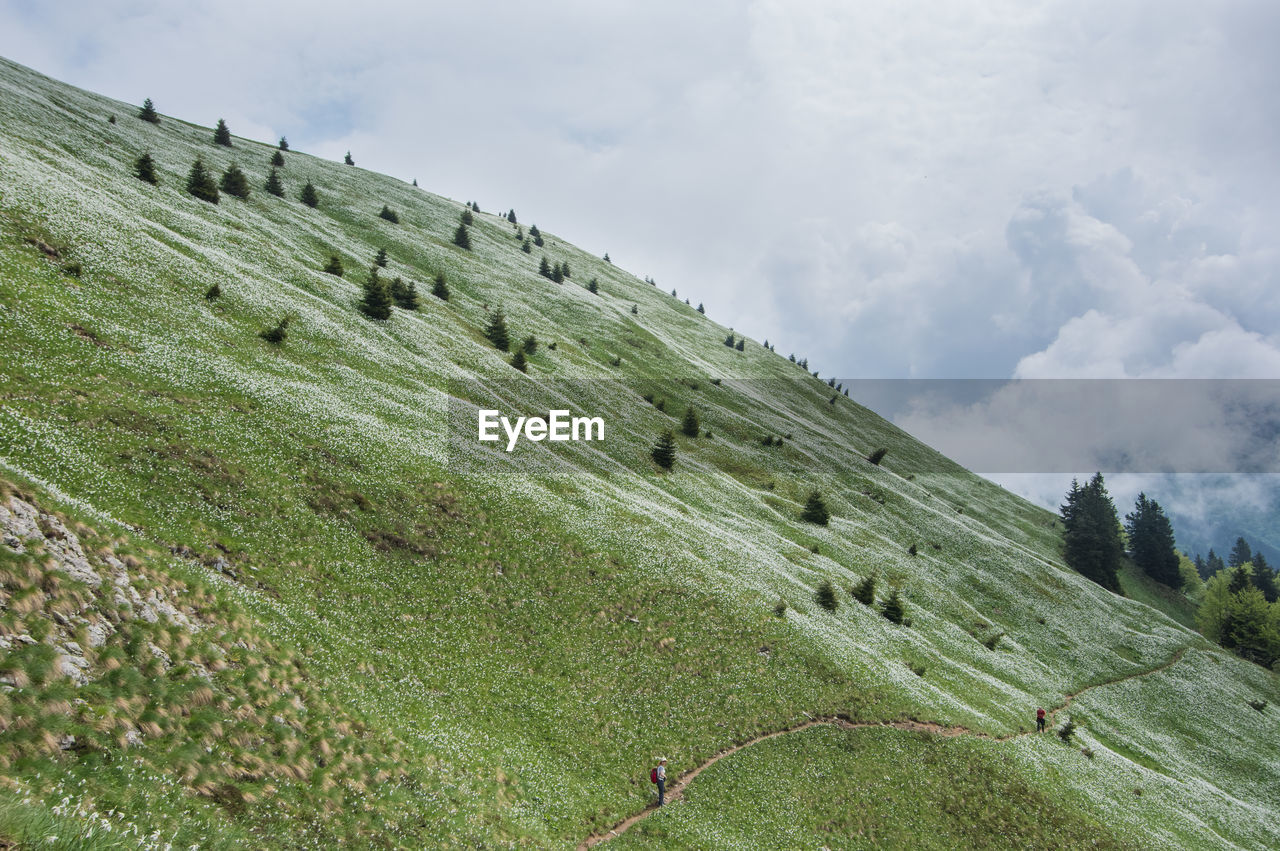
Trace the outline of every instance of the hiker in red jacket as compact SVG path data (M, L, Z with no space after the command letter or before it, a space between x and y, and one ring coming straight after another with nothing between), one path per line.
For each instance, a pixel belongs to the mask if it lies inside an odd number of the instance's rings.
M657 766L651 769L651 781L657 785L658 791L658 799L657 806L663 806L665 799L666 767L667 759L661 758Z
M1037 732L1043 732L1046 725L1046 711L1042 708L1038 708L1036 715Z

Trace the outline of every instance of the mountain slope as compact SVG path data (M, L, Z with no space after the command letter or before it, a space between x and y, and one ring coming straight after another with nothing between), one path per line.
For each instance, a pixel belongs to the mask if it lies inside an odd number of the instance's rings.
M304 661L307 688L327 698L324 714L388 742L372 769L400 779L376 788L305 772L266 793L262 778L233 780L244 802L232 807L183 778L165 752L152 765L180 791L132 817L146 833L199 816L209 837L233 845L263 837L297 848L341 838L373 845L571 845L648 803L647 763L662 753L678 772L737 742L823 714L867 720L919 718L1000 736L1031 725L1034 706L1159 665L1188 646L1203 677L1152 690L1159 705L1091 699L1080 736L1095 757L1046 737L1021 739L972 757L1015 776L1063 815L1075 811L1116 843L1267 846L1280 835L1274 782L1280 774L1273 708L1257 713L1245 700L1280 700L1273 677L1217 652L1166 615L1097 588L1061 565L1055 519L941 457L753 340L740 352L721 344L729 330L620 269L544 232L546 247L523 253L510 222L477 212L469 252L451 244L463 206L380 175L288 151L283 199L260 192L272 147L236 138L231 149L212 144L212 131L165 116L157 127L134 118L135 109L0 62L0 333L6 358L0 395L0 456L15 486L108 536L125 535L159 554L151 569L204 575L215 599L234 601L261 637ZM513 453L475 440L476 406L527 416L561 407L606 421L603 442L520 444ZM85 782L100 799L114 787L80 765L98 759L55 748L14 761L15 793L54 804L54 783ZM377 249L391 257L383 276L416 282L423 308L376 324L355 309ZM216 173L238 161L256 191L211 206L181 189L197 155ZM911 626L895 626L843 590L868 573L902 589ZM515 341L532 334L540 343L522 375L482 335L490 308L502 306ZM711 435L679 440L675 470L659 473L647 450L693 404ZM823 491L834 518L826 528L800 522L799 509L812 488ZM1152 719L1192 708L1210 717L1167 738ZM720 796L717 816L751 824L752 797ZM834 613L814 605L813 590L828 577L841 590ZM131 164L147 150L157 162L158 187L134 178ZM573 269L562 285L537 274L542 254ZM288 339L274 347L258 335L288 315ZM805 751L786 748L774 757L784 773L801 767ZM426 295L439 272L453 291L447 303ZM320 193L315 210L296 200L307 179ZM843 789L842 807L886 789ZM330 253L342 257L344 278L322 273ZM879 467L864 460L878 446L889 450ZM377 216L385 203L400 215L396 225ZM946 771L946 759L903 771ZM1160 789L1134 803L1134 785ZM351 813L376 812L376 828Z

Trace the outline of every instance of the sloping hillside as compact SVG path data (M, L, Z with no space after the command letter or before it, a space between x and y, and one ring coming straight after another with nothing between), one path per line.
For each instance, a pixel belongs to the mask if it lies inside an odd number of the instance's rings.
M522 252L515 223L474 212L469 251L452 244L464 205L361 169L285 151L283 198L262 191L274 147L236 138L230 148L214 145L212 130L164 116L157 126L136 118L137 107L85 93L0 61L0 460L25 503L85 525L96 576L111 576L111 540L131 549L153 583L179 582L189 617L224 617L174 689L210 689L220 738L270 710L266 689L299 713L258 774L226 772L193 720L150 729L126 712L116 724L124 745L75 727L165 687L138 635L119 655L83 653L82 685L55 673L8 682L1 735L12 833L46 818L72 833L113 808L141 834L231 846L325 847L339 840L384 847L569 847L648 805L647 765L664 754L677 775L732 745L824 715L867 721L915 718L998 737L1032 727L1034 710L1105 682L1069 708L1080 729L1069 746L1051 735L956 743L893 730L823 729L770 740L769 766L797 783L762 816L761 790L734 782L735 754L690 787L689 799L629 832L626 843L860 845L871 839L837 812L944 786L954 772L1009 779L1067 838L1090 834L1107 844L1269 847L1280 841L1277 709L1275 677L1221 653L1154 608L1109 594L1061 565L1055 519L934 453L755 340L730 349L726 329L647 283L542 229L545 246ZM73 638L57 618L132 622L43 557L50 537L6 555L5 633L34 640L8 642L0 667L15 672ZM527 416L562 407L606 422L603 442L482 444L474 438L477 406ZM422 307L375 323L356 308L378 249L390 257L382 276L416 284ZM1044 839L1023 822L989 815L983 794L947 800L960 836L999 835L1013 848ZM197 156L217 175L234 161L249 175L252 195L207 204L182 189ZM910 625L895 625L846 590L868 574L901 591ZM538 339L522 374L483 335L491 309L504 309L512 340ZM67 724L37 738L22 723L42 701L70 701ZM903 822L887 810L876 835L938 840L934 823ZM648 452L661 430L677 431L676 467L663 473ZM833 514L825 528L799 520L806 495L819 489ZM123 699L108 687L113 657L134 681ZM62 611L47 583L72 583L78 609ZM234 652L236 629L252 632L262 658ZM815 605L813 592L827 579L837 590L834 612ZM543 256L572 270L561 284L537 273ZM852 771L869 747L895 771ZM158 186L133 176L141 153L154 157ZM701 416L700 437L678 434L688 405ZM288 316L287 339L274 345L259 335ZM803 783L813 754L827 766L821 782ZM217 672L204 661L218 646L233 661ZM315 209L298 201L308 180L320 196ZM429 294L439 273L451 291L447 302ZM96 746L63 749L65 734ZM322 271L336 254L347 274Z

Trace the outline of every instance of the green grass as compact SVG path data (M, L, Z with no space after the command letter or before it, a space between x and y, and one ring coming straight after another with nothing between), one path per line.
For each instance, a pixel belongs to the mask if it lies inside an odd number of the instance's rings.
M739 741L828 712L868 719L925 718L999 735L1030 727L1033 707L1057 705L1068 691L1154 667L1197 639L1178 612L1111 595L1063 567L1054 517L956 466L848 399L829 406L827 385L750 340L742 353L721 345L728 329L544 229L550 261L570 260L575 276L561 286L540 277L502 219L476 213L471 253L449 244L462 205L379 175L289 151L285 194L203 204L180 189L197 154L218 173L234 158L258 185L273 147L238 139L233 150L212 146L209 130L166 118L158 128L132 118L132 109L0 61L0 339L0 460L8 478L42 506L83 525L98 570L106 548L135 555L150 582L198 588L229 633L204 639L236 656L214 684L229 701L217 716L182 717L178 697L194 684L148 663L152 626L122 629L118 674L95 658L81 713L99 713L119 696L172 715L140 753L105 741L97 754L36 748L21 730L0 730L0 753L22 793L52 808L56 789L83 782L91 811L129 799L132 823L148 835L194 824L228 844L484 847L567 846L645 806L644 765L658 753L690 766ZM1189 779L1231 791L1226 808L1250 812L1270 799L1191 744L1179 768L1189 782L1141 812L1152 837L1184 841L1210 813ZM528 415L563 406L607 420L604 444L523 445L510 455L472 440L477 404ZM295 697L296 729L263 754L265 776L234 781L249 801L205 782L235 760L194 750L215 725L270 723L274 701ZM423 310L373 324L355 310L365 269L380 247L391 255L387 274L418 283ZM847 598L830 614L811 603L823 578L842 590L870 572L901 588L912 627L899 627ZM1132 790L1064 776L1043 795L1063 820L1082 801L1120 813ZM501 303L514 340L534 333L542 343L522 377L482 337L487 311ZM659 474L647 450L691 403L715 439L680 437L675 471ZM1279 780L1280 744L1263 728L1237 731L1261 759L1237 764L1259 787ZM318 765L322 739L350 737L350 777ZM805 493L820 489L834 517L823 529L798 521ZM5 698L34 706L79 694L47 677L31 692ZM1223 832L1233 842L1280 837L1273 815ZM160 187L132 178L131 161L145 149L157 160ZM1115 724L1151 736L1148 708L1119 708ZM750 824L753 799L724 797L721 817ZM57 631L54 594L21 627ZM17 649L0 663L48 669L47 651ZM289 339L272 347L257 334L289 314ZM1027 751L1025 774L1049 770L1055 751ZM136 752L138 783L104 768ZM442 270L454 295L447 304L424 294ZM307 178L321 193L315 211L295 200ZM1261 675L1224 666L1222 690ZM342 280L320 271L331 252L349 269ZM107 617L114 602L91 595L85 613ZM784 774L803 767L801 751L779 752ZM400 226L377 218L383 203L400 213ZM881 445L890 451L879 468L864 459ZM762 447L764 434L791 435L781 447ZM79 278L60 271L69 259L82 263ZM1167 712L1192 711L1169 693ZM37 558L31 585L51 573ZM830 817L815 803L808 826ZM666 414L641 398L666 398Z

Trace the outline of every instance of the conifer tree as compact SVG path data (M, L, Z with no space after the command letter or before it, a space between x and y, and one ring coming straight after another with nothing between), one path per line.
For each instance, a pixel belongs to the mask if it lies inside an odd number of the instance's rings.
M701 314L705 315L706 311L703 303L700 302L696 310Z
M530 226L529 235L531 238L540 239L541 237L541 233L539 229L535 223Z
M444 273L439 271L435 277L432 291L432 295L443 301L448 301L450 296L450 292L447 285Z
M377 266L372 266L367 280L364 286L364 294L359 306L360 311L373 320L388 320L391 315L391 300L387 285L380 278Z
M1123 551L1118 518L1101 473L1097 473L1084 487L1073 479L1072 488L1061 510L1065 531L1064 559L1071 568L1111 591L1120 591L1117 573Z
M232 163L223 174L220 183L221 190L227 194L242 199L249 197L250 190L247 178L243 172L236 163Z
M809 494L801 516L801 520L823 526L828 525L830 514L819 491L815 490Z
M138 114L139 119L155 124L160 124L160 118L150 98L146 98Z
M484 335L497 350L505 352L509 350L509 334L502 309L498 308L491 313Z
M569 264L568 260L562 261L561 267L562 273L564 278L567 279L571 277L571 273Z
M385 248L380 248L375 257L374 263L381 268L386 268L388 261L388 256Z
M205 294L205 299L209 301L213 301L221 297L222 293L220 285L216 282L209 287Z
M285 163L282 153L278 150L273 152L270 163L275 168L284 167Z
M400 221L398 214L385 204L379 213L379 217L394 224L398 224Z
M724 339L724 346L732 348L735 346L736 340L735 335L731 333Z
M852 596L860 603L867 606L873 606L875 599L876 578L872 575L868 575L852 590Z
M344 268L340 258L335 254L331 254L323 270L324 272L338 277L342 277L344 273Z
M653 460L658 466L666 470L672 469L675 460L676 448L674 437L669 429L661 433L650 453Z
M220 118L214 132L214 142L219 145L230 147L232 146L232 140L230 131L224 119Z
M416 288L416 283L412 282L406 285L400 277L395 277L392 282L390 288L390 294L397 307L409 311L418 311L420 304L419 298Z
M563 269L561 263L557 263L552 267L551 274L551 280L557 283L563 283L564 279Z
M603 260L607 263L612 263L612 262L608 253L607 251L603 256Z
M867 458L868 462L874 465L879 466L882 461L887 454L887 448L880 447L873 451Z
M530 334L523 342L522 347L526 354L533 355L536 351L538 347L538 342L535 335Z
M522 372L527 372L527 362L523 348L517 348L510 362L511 366Z
M1226 565L1224 560L1214 552L1213 548L1210 548L1206 561L1208 576L1211 576L1225 569Z
M515 238L517 242L521 242L525 240L523 229L521 226L517 225L515 229Z
M289 144L286 137L282 136L279 140L278 145L278 150L283 151L289 150Z
M354 166L355 162L352 156L350 151L347 151L344 157L344 163L349 166Z
M531 253L531 243L529 239L525 239L520 247L522 251L527 254Z
M509 223L516 224L517 222L517 217L514 211L514 209L510 209L506 217Z
M189 173L186 184L186 190L195 197L213 204L219 203L219 192L213 178L206 169L201 159L197 158Z
M638 306L637 304L633 304L631 309L631 313L634 315L638 315Z
M745 338L739 338L737 342L735 347L737 351L744 351L745 345Z
M681 430L683 434L689 437L698 437L700 430L700 422L696 410L691 404L687 409L682 420L681 426Z
M454 234L453 243L459 247L470 251L472 246L467 226L465 224L460 223Z
M155 164L149 152L145 152L135 161L135 176L139 179L154 185L158 184L158 179L155 172Z
M552 272L550 264L545 255L541 259L539 266L539 274L547 278L551 278Z
M1148 499L1144 493L1140 493L1135 503L1134 511L1126 515L1125 529L1128 540L1129 555L1135 565L1153 579L1174 589L1182 588L1182 580L1172 527L1168 518L1155 500Z
M272 168L264 187L265 191L274 196L279 197L283 197L285 193L284 187L276 168Z
M309 179L300 194L300 200L309 207L314 208L318 207L318 195L316 189Z
M464 209L460 218L462 224L469 226L474 223L474 218L471 210L469 207Z
M823 580L816 589L814 595L814 600L817 605L828 611L835 611L838 607L838 598L835 589L830 580Z
M1243 537L1238 537L1229 555L1227 562L1227 566L1235 568L1252 561L1253 555L1250 547Z
M593 277L589 282L587 286L588 291L594 294L598 294L599 288L597 279Z
M886 619L895 624L903 624L905 613L903 604L898 590L896 587L891 589L890 595L883 604L881 613Z
M290 319L287 315L279 320L276 326L262 331L259 335L261 338L274 345L279 345L283 343L287 337L287 329Z
M1263 594L1268 603L1276 603L1280 591L1277 587L1275 571L1271 568L1261 551L1255 551L1253 555L1252 563L1253 569L1253 580L1255 585Z

